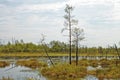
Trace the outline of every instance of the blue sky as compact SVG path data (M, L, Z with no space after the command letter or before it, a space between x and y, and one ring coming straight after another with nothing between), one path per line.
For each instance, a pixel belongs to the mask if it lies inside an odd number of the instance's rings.
M84 29L86 39L80 43L83 45L85 45L90 47L95 46L103 46L105 47L109 45L113 45L115 43L119 44L118 43L120 40L120 0L0 0L0 40L10 41L12 40L12 36L13 37L18 40L22 39L26 42L31 42L38 43L41 37L41 34L45 34L46 36L46 42L48 42L54 40L58 40L66 42L68 42L68 37L62 36L68 34L67 30L63 33L61 33L61 29L64 28L63 23L64 23L64 19L63 17L65 13L64 14L64 9L66 4L69 4L75 7L74 12L73 10L73 15L75 15L75 17L79 22L79 27Z

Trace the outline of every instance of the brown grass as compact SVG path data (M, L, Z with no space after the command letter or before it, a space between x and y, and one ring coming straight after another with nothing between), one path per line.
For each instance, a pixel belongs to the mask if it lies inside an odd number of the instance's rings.
M0 67L5 67L10 65L10 63L6 61L0 61Z

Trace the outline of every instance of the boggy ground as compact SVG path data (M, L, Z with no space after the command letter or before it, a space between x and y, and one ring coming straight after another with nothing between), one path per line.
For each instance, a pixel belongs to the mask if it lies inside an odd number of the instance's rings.
M120 61L118 60L108 60L104 59L100 60L89 60L83 59L85 60L80 60L77 66L75 64L75 60L74 62L73 60L71 65L66 63L60 64L58 64L54 66L48 67L44 67L41 71L44 76L48 77L48 79L53 80L79 80L84 78L88 75L92 75L96 77L100 80L109 79L107 80L112 79L120 79ZM87 70L87 67L90 66L94 67L94 70Z
M47 64L39 61L36 59L31 59L29 60L20 60L16 62L16 65L19 65L29 67L33 69L35 69L39 70L40 73L43 73L41 74L49 79L47 80L79 80L84 78L88 75L92 75L96 77L100 80L109 79L107 80L112 79L120 79L120 60L109 60L105 59L99 60L87 60L85 59L79 60L78 65L74 64L77 62L74 61L73 60L71 65L67 63L58 63L53 66L51 65L52 66L47 66ZM0 66L3 67L8 66L9 64L9 62L4 61L0 61ZM88 70L88 66L90 66L94 68L95 69ZM4 78L1 80L7 79L5 80L10 80L10 78L6 79L8 78ZM30 78L29 80L31 80Z

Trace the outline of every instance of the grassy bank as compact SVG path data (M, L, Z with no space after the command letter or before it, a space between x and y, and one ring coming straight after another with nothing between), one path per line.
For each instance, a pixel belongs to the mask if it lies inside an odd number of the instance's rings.
M47 55L44 53L31 53L25 52L27 53L23 52L25 53L0 53L0 57L40 57L38 56L42 57L42 56L46 57ZM84 53L79 53L79 56L105 56L107 55L105 54L103 55L95 53L90 54ZM54 56L52 57L57 56L68 56L70 54L66 53L49 53L48 52L49 56ZM115 54L109 54L107 56L118 56ZM74 53L72 53L72 56L76 56L76 54Z

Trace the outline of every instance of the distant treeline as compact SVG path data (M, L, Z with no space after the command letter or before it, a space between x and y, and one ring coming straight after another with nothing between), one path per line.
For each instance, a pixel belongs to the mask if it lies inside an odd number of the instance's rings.
M69 44L68 44L64 42L56 41L52 41L49 43L45 45L44 46L43 48L43 44L35 44L31 42L32 43L24 43L24 41L22 40L18 41L17 39L14 43L8 42L8 43L4 45L0 44L0 52L3 53L9 53L24 52L30 52L32 53L37 52L41 53L44 52L44 48L49 52L56 52L65 53L69 52ZM95 53L99 53L103 54L110 53L116 53L116 49L115 51L114 47L110 46L112 47L109 46L108 48L98 47L92 47L90 48L86 46L81 46L83 47L79 47L79 53L92 53L90 54ZM73 43L72 48L72 52L75 53L75 46ZM120 51L120 48L119 49Z

